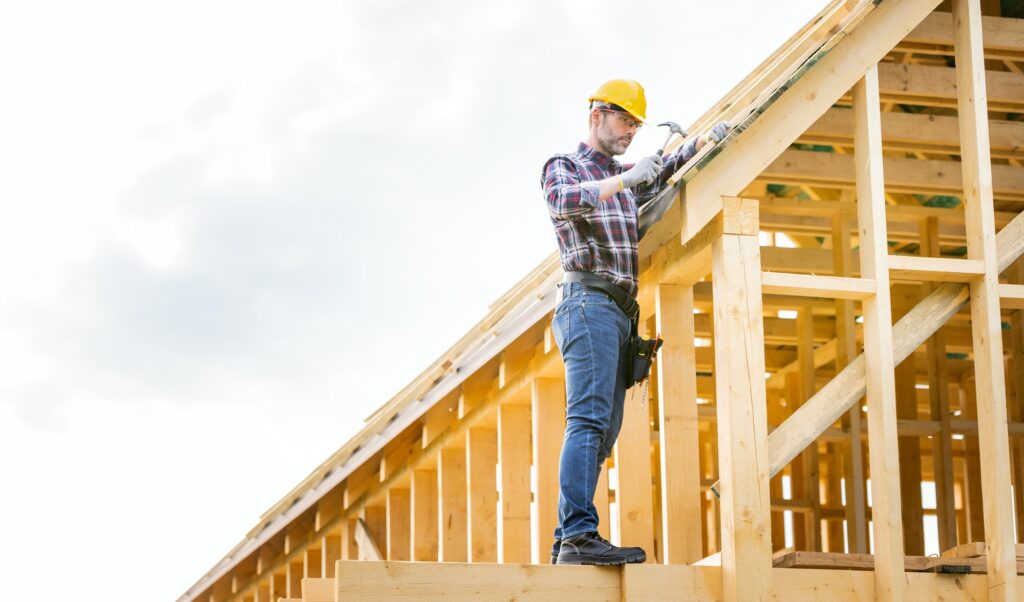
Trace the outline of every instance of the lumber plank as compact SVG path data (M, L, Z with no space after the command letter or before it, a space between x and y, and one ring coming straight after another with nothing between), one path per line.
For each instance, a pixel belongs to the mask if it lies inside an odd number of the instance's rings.
M960 153L959 129L957 118L952 116L916 114L897 112L883 112L882 116L883 148L887 150L956 155ZM806 130L797 141L812 144L852 146L853 130L853 120L852 109L834 106ZM1024 139L1024 122L990 119L991 148L993 157L1012 158L1024 156L1019 140Z
M758 236L725 234L712 242L716 377L719 447L719 471L725 486L721 501L721 528L723 596L725 600L766 600L771 590L771 535L769 482L765 441L767 436L766 395L764 385L763 317L761 307L761 272Z
M410 528L412 537L411 546L412 559L418 561L437 561L439 545L438 532L438 504L437 500L438 486L437 469L425 469L421 468L412 470L410 494L412 507Z
M335 563L341 559L341 536L335 532L331 532L323 537L322 545L321 568L321 573L324 578L333 579L334 573Z
M302 591L303 593L302 602L334 602L335 579L331 578L307 578L302 580ZM331 573L333 574L335 567L331 566Z
M657 360L658 403L661 503L662 512L661 539L663 550L662 562L666 564L688 564L702 558L702 526L692 518L700 515L700 479L696 366L694 340L693 287L660 283L655 290L656 331L666 340Z
M775 557L774 567L801 569L838 569L856 571L873 571L875 566L875 556L868 554L847 554L796 551ZM986 567L984 557L936 557L909 555L904 557L904 572L942 572L940 567L966 567L970 573L985 573ZM1019 561L1017 565L1018 574L1024 574L1024 561Z
M564 599L619 601L621 597L620 569L615 567L534 565L512 564L474 564L452 563L432 564L401 562L366 562L356 563L343 561L338 564L336 584L336 599L340 601L370 600L374 601L443 599L448 602L488 600L545 601Z
M834 422L865 394L865 375L864 356L860 355L841 371L790 418L769 435L770 473L775 475L798 453ZM944 283L939 285L893 326L895 361L901 361L917 348L968 301L967 285L959 283ZM1000 270L1004 269L1024 253L1024 214L1020 214L995 236Z
M923 65L899 65L892 63L880 63L879 68L880 90L883 101L929 106L956 107L958 82L955 68ZM989 96L989 106L991 110L1004 111L1019 110L1024 104L1024 75L1009 72L991 71L982 71L980 80L984 85L986 79Z
M534 499L536 506L536 519L532 525L532 557L534 564L548 561L556 527L559 523L558 503L559 495L559 464L566 423L566 392L564 380L553 378L539 378L534 380L532 390L532 436L534 469L536 473Z
M999 269L997 262L993 200L994 177L988 144L988 110L994 108L1002 92L992 74L986 74L983 50L980 0L952 0L954 42L956 62L956 94L961 137L961 163L963 176L968 258L984 261L984 275L970 283L970 301L974 343L974 356L978 406L979 441L982 460L981 470L985 528L988 551L989 596L991 600L1018 600L1012 497L1004 481L1010 473L1006 398L998 288ZM1016 98L1024 99L1024 75L1006 74L1022 80Z
M986 555L986 546L985 542L968 542L942 551L940 556L944 557L961 558L974 558ZM1015 549L1015 555L1019 558L1024 557L1024 544L1016 544Z
M384 554L381 550L386 528L385 509L377 506L367 506L362 509L361 516L355 522L355 536L358 543L359 560L384 560Z
M1006 58L1019 61L1024 59L1024 20L992 16L982 16L982 35L985 57L989 59ZM919 53L935 52L948 55L953 53L953 28L949 13L935 12L928 16L904 38L897 47Z
M843 416L842 423L848 434L843 441L843 466L845 497L846 541L848 551L856 553L867 552L867 525L865 517L866 499L866 482L864 477L862 443L862 418L859 407L854 407ZM853 301L840 299L835 302L836 339L830 343L834 351L835 366L837 371L842 370L857 354L854 306ZM852 216L848 211L832 215L833 271L837 276L848 276L853 274L855 265L852 248L851 233ZM854 193L844 190L840 200L853 206ZM819 366L815 352L816 368Z
M756 176L759 181L797 185L805 185L837 188L854 188L854 171L853 155L788 149ZM884 157L883 164L886 181L886 191L890 193L924 194L962 196L964 188L960 163L954 161L910 159L897 157ZM1024 201L1024 168L1010 165L993 165L992 169L993 193L996 199L1017 202Z
M979 260L932 257L925 257L902 255L893 255L889 257L890 277L895 280L910 280L940 282L969 282L983 273L985 267Z
M386 494L387 534L387 560L411 560L410 516L411 502L410 490L405 488L391 487Z
M438 482L439 492L438 501L440 538L439 539L439 561L444 562L467 562L467 514L466 509L467 499L465 449L456 448L441 448L438 453Z
M1018 284L1007 284L1003 283L998 286L1000 304L1002 308L1009 309L1024 309L1024 285Z
M624 546L637 546L643 548L651 561L655 561L654 530L652 476L651 432L650 417L651 403L641 403L645 386L638 385L627 391L621 429L613 453L618 480L618 487L616 495L620 544Z
M467 522L469 545L469 562L497 562L497 508L498 500L496 470L498 458L497 443L497 429L477 427L467 429L466 438L467 491L468 495L467 510Z
M831 276L824 276L765 271L762 275L762 290L764 294L773 294L818 297L827 297L839 299L862 300L875 294L875 283L872 279Z
M878 70L872 66L854 87L856 182L859 232L861 245L861 274L876 281L876 294L862 302L863 314L868 418L869 464L872 481L872 540L876 559L875 578L876 598L884 600L905 600L902 559L904 554L901 509L898 447L891 309L890 298L880 120Z
M953 467L953 457L950 422L949 386L947 373L946 336L942 329L938 329L926 342L926 357L928 378L930 415L933 421L939 421L939 429L932 439L933 477L935 484L939 543L940 549L952 547L957 542L956 515ZM939 256L938 218L930 215L924 222L921 240L922 253L929 256ZM934 290L935 285L926 282L924 289L926 294Z
M498 441L500 476L499 503L500 539L498 551L498 562L506 563L529 562L531 557L530 490L530 458L531 446L523 440L523 434L531 431L530 405L502 404L498 406Z

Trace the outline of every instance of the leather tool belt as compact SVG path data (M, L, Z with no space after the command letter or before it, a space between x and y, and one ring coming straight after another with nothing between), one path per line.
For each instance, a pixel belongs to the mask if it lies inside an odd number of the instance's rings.
M636 320L639 315L639 305L631 295L621 287L601 277L589 272L566 272L564 282L576 282L588 287L608 294L630 320Z
M594 274L587 272L566 272L564 281L579 283L586 287L606 293L610 296L631 322L631 332L627 351L629 358L626 370L626 387L630 388L647 380L653 362L662 344L662 340L659 335L652 339L644 339L638 335L639 306L636 300L622 288Z

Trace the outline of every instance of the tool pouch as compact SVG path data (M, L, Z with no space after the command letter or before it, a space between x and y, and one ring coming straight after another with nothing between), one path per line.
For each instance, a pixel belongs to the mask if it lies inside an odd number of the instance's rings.
M653 339L644 339L637 334L637 322L633 320L630 338L628 344L628 351L626 388L628 389L648 378L652 363L663 343L662 339L658 336Z

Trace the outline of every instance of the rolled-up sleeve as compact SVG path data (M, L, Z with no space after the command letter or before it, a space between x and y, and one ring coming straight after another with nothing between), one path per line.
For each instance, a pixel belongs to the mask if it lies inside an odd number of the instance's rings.
M558 156L549 160L543 168L542 185L550 214L553 220L564 221L572 220L588 214L593 210L599 201L599 183L595 181L581 182L574 166L568 157Z

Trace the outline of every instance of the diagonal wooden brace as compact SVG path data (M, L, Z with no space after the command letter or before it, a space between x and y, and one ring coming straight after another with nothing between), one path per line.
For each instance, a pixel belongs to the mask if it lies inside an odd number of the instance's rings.
M797 455L843 415L852 406L865 395L865 359L862 353L769 435L769 472L773 477ZM943 283L924 298L893 327L895 363L901 362L922 344L966 304L969 297L968 285L961 283ZM1024 254L1024 212L1015 218L997 234L998 268L1002 271Z

